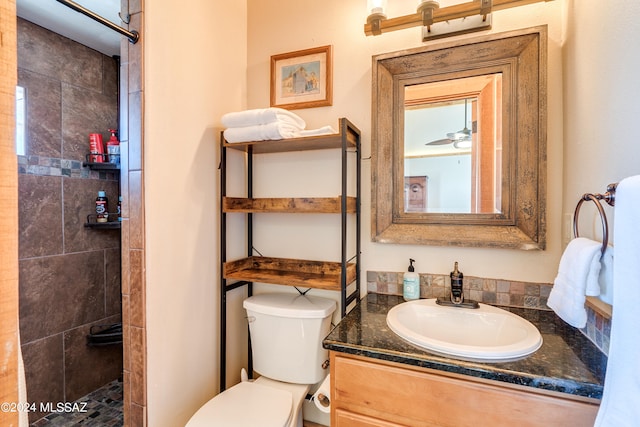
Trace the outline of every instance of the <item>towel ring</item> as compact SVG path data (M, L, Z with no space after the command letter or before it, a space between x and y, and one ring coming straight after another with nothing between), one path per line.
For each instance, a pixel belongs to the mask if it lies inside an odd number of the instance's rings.
M608 245L608 223L606 215L602 206L599 200L601 198L605 198L601 195L596 195L589 193L587 193L582 196L575 209L574 213L573 222L574 234L576 238L579 237L578 226L579 212L583 202L590 200L594 202L599 212L601 218L602 226L602 231L603 239L601 253L603 255ZM606 201L609 203L609 200Z

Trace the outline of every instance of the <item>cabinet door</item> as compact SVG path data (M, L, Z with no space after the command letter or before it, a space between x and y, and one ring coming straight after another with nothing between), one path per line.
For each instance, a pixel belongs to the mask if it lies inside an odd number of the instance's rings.
M335 419L335 427L403 427L402 425L366 416L340 409L337 409Z
M558 393L553 395L530 392L525 387L505 386L497 382L481 381L445 375L433 370L409 368L402 365L372 362L368 359L337 356L332 351L331 370L333 387L332 392L332 409L345 411L365 415L373 420L382 419L408 426L487 427L512 426L525 427L592 427L599 406L595 403L576 400Z

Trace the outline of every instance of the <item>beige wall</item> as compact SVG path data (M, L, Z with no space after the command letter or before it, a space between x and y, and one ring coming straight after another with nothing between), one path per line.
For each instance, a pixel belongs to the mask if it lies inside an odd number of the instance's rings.
M565 155L563 181L564 185L563 212L572 213L581 194L588 192L604 192L607 184L619 181L625 177L640 174L640 139L636 128L640 117L640 80L637 76L640 68L640 46L637 42L640 38L640 3L635 0L621 0L603 10L600 3L595 0L565 0L566 25L563 58L565 69L564 147ZM585 205L585 210L581 209L580 235L600 237L600 220L596 210L591 206ZM614 217L614 209L604 205L612 229Z
M225 111L245 108L246 32L246 3L242 1L196 0L187 3L167 0L145 2L144 74L145 78L144 137L146 249L147 379L148 425L156 427L184 425L195 410L216 393L218 385L218 232L218 141L220 118Z
M370 156L371 92L371 55L421 46L420 28L414 28L374 37L366 37L362 29L365 18L365 1L329 0L310 8L309 3L292 0L248 0L248 35L247 106L251 109L269 106L269 67L271 55L330 44L334 50L334 106L295 111L307 121L309 128L330 124L335 126L339 117L347 116L363 131L363 158ZM561 217L563 152L562 148L563 126L562 40L563 32L563 0L531 5L495 13L492 33L546 24L549 30L548 115L548 149L547 250L538 252L488 249L379 244L370 241L370 191L371 173L369 161L363 161L363 259L362 270L405 271L409 257L416 259L417 271L444 274L450 271L454 261L459 261L462 271L468 275L536 282L551 282L555 276L561 251ZM389 16L411 13L412 6L402 2L390 2ZM267 180L277 180L283 172L278 172L275 161L266 160L275 167L259 177L266 187ZM334 166L327 165L325 174L329 179L339 172ZM312 248L300 247L304 251L320 251L316 246L321 244L313 240Z

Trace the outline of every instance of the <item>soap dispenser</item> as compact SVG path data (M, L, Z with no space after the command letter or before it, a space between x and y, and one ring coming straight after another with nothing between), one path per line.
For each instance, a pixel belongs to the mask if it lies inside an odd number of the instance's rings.
M454 303L461 303L464 301L463 286L463 274L458 268L458 262L455 262L454 267L454 271L450 272L451 286L451 301Z
M415 261L414 259L410 259L410 263L408 269L408 271L404 273L403 278L403 298L407 301L419 299L420 295L420 279L419 274L415 272L413 264Z

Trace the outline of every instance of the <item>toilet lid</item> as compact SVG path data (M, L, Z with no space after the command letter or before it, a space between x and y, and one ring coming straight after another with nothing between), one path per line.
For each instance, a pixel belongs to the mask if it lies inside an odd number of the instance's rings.
M196 412L185 427L284 427L288 425L292 410L292 396L290 392L284 390L267 387L251 382L241 382L210 400Z

